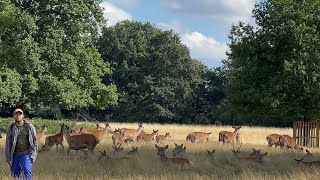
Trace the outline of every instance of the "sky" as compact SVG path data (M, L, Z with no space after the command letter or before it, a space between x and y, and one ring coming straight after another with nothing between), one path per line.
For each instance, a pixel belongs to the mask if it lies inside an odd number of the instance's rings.
M108 26L114 26L117 22L128 19L129 20L144 22L149 22L159 28L164 30L168 30L172 29L180 35L183 44L189 47L191 57L199 60L210 68L218 67L222 65L222 60L227 58L226 53L229 49L227 44L229 41L228 37L232 23L236 24L240 21L253 24L252 13L251 13L256 0L103 0L101 5L104 9L104 15L107 20Z

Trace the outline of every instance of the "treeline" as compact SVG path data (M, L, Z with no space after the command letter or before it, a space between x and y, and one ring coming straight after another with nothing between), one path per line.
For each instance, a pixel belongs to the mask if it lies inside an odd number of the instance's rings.
M319 30L319 16L315 16L313 20L304 21L306 15L314 12L319 3L311 3L307 8L294 2L284 3L273 1L265 1L257 4L253 12L257 27L240 23L232 26L230 33L230 50L223 66L211 69L196 59L191 58L189 49L182 43L179 35L173 31L164 31L149 23L126 21L120 22L110 28L103 16L103 11L99 5L100 0L82 1L75 0L59 1L35 1L0 0L0 29L0 116L10 116L13 108L21 107L27 110L28 116L54 119L69 118L87 118L128 122L186 123L280 126L290 126L293 119L302 116L315 119L319 109L317 91L320 70L319 59L319 31L313 31L312 27ZM287 21L288 17L295 23L305 22L305 26L295 26ZM297 36L306 33L305 41L301 42ZM291 12L296 16L291 16Z

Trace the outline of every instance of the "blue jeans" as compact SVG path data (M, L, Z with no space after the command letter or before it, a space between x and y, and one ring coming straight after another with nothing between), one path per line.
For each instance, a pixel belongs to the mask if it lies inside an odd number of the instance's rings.
M32 180L32 165L29 154L24 154L20 155L14 154L11 168L11 173L14 178L21 179Z

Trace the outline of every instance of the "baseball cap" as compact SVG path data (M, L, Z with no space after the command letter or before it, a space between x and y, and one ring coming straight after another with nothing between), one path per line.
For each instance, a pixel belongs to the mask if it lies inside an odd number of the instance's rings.
M22 115L23 113L22 109L18 109L20 108L16 109L15 109L13 113L14 114L18 113L19 111Z

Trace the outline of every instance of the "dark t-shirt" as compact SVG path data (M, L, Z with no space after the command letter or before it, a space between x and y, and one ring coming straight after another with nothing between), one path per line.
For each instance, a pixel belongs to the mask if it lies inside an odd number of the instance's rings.
M15 150L14 152L19 155L20 155L24 154L29 153L30 142L29 141L29 136L28 127L24 124L21 126L16 126L18 130L17 140Z

